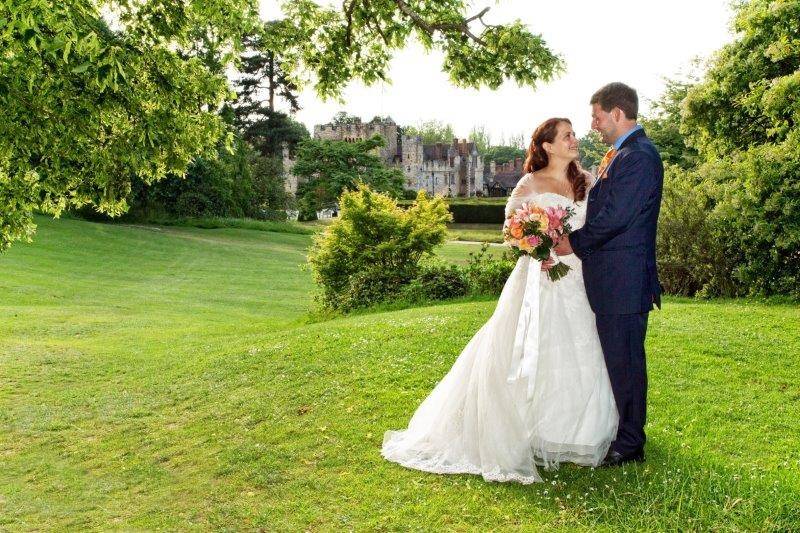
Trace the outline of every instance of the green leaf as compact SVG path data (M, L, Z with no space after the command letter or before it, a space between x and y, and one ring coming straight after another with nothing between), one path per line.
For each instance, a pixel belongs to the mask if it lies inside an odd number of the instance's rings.
M122 78L126 81L128 80L127 75L125 71L125 69L122 64L118 59L115 59L115 63L117 71Z
M91 62L85 62L80 65L72 69L71 68L71 72L75 74L79 74L87 71L90 66L92 65Z
M72 49L72 42L71 40L67 40L64 47L63 56L63 60L64 62L68 62L69 56Z

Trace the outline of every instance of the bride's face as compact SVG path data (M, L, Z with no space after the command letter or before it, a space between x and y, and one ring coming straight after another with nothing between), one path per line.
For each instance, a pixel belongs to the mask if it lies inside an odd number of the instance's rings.
M578 147L579 143L570 124L566 122L559 122L556 127L556 134L552 143L543 143L548 152L549 157L570 160L576 160L579 156Z

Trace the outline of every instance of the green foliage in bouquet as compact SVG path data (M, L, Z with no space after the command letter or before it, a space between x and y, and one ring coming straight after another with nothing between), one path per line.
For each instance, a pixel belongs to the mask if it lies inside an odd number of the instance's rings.
M441 197L430 198L423 190L419 192L415 204L408 210L400 209L394 200L386 195L374 192L367 185L360 185L356 191L346 192L340 197L340 216L315 241L309 255L309 262L316 282L321 290L320 300L324 306L344 311L383 301L395 294L417 274L420 260L444 242L446 235L446 224L452 219Z

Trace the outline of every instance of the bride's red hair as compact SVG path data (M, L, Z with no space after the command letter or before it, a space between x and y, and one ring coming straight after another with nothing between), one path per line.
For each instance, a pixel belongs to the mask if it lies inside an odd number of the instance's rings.
M550 118L537 127L533 132L523 168L525 173L531 173L546 167L549 163L549 158L543 146L544 142L553 143L557 133L557 127L559 123L566 123L572 125L570 120L565 118ZM575 201L585 200L587 186L585 176L576 160L569 163L567 177L571 184Z

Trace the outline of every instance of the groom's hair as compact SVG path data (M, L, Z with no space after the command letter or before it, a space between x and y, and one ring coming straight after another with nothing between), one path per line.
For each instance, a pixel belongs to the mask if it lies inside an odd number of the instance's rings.
M620 82L614 82L606 85L593 94L590 100L590 105L599 104L603 111L610 112L615 106L622 110L627 118L632 120L637 119L638 113L638 97L636 91L632 88Z

